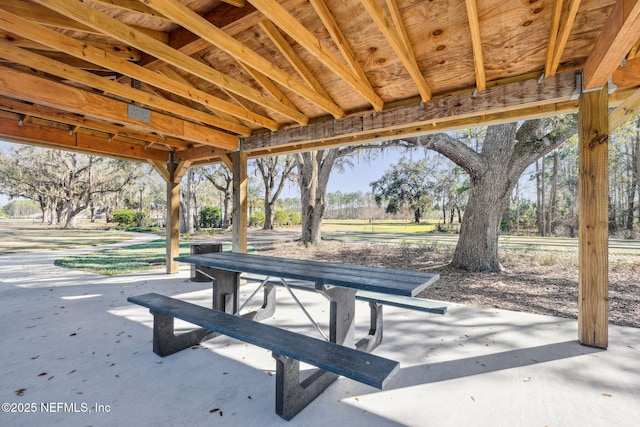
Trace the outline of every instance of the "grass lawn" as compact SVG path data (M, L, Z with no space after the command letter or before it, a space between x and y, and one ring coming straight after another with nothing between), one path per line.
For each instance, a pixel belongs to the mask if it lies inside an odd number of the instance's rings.
M6 222L2 221L0 225L0 255L13 253L34 252L80 248L84 247L99 246L121 242L131 239L130 235L114 232L106 232L99 230L77 230L48 227L42 224L30 224Z
M160 239L141 244L133 245L122 248L99 251L97 252L64 258L56 260L54 264L58 266L72 269L88 271L98 274L107 275L117 275L145 271L154 268L164 267L166 260L166 239ZM190 251L190 242L180 242L180 255L188 255Z

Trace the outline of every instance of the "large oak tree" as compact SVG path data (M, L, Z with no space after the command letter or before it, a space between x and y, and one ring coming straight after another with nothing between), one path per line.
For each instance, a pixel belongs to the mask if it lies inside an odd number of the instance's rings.
M482 144L475 149L466 144L463 138L458 139L455 134L442 133L412 138L406 138L405 141L437 151L451 160L467 172L470 178L470 194L461 227L460 237L452 261L452 266L472 271L502 271L498 253L498 241L500 222L504 211L508 205L509 198L520 177L529 165L541 156L548 153L569 139L577 131L575 115L531 120L523 122L494 125L488 127Z

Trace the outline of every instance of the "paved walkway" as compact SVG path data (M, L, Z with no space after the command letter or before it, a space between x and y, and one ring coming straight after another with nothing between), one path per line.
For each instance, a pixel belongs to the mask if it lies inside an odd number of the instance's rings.
M126 297L153 291L205 304L211 300L207 283L190 282L186 265L177 275L166 275L163 270L111 278L53 267L53 259L83 250L0 256L0 402L4 402L0 416L0 426L150 426L154 425L289 426L608 426L636 426L640 417L640 329L610 326L610 350L604 351L578 345L575 320L451 304L445 317L385 308L385 339L375 353L401 362L401 370L383 392L342 377L289 423L274 414L275 362L269 352L222 337L162 359L151 351L152 318L146 309L126 303ZM284 292L279 293L278 310L270 322L312 334L316 333ZM308 292L298 295L319 324L326 326L327 302ZM362 334L369 318L366 305L357 305L357 323Z

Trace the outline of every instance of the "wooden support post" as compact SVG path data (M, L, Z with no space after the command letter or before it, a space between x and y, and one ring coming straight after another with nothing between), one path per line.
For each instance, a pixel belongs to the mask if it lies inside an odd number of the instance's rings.
M241 150L232 153L233 173L233 208L232 212L233 228L232 251L237 252L246 253L247 249L247 188L248 184L247 173L247 153Z
M578 335L581 344L600 348L608 347L608 101L607 86L601 89L582 93L579 102L579 268Z
M174 261L175 257L179 256L179 210L180 188L180 178L178 165L174 160L173 152L171 153L169 161L167 164L167 169L169 173L169 179L167 182L167 210L166 233L166 270L167 274L178 273L178 263Z

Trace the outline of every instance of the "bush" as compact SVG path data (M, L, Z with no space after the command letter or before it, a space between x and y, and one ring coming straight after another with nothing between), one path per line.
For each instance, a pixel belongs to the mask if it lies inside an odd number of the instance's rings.
M283 210L276 210L274 214L274 226L280 226L287 225L289 220L287 213Z
M264 225L265 220L265 216L263 212L258 211L251 215L249 219L249 225L252 226L260 226Z
M290 212L288 215L288 224L291 225L301 225L302 221L301 213L297 212Z
M216 227L220 226L221 218L221 212L219 207L205 206L200 209L199 217L200 227L203 228L209 228Z
M135 226L139 224L136 220L136 213L131 210L118 210L112 212L112 217L113 221L117 223L119 227L123 227L123 228Z

